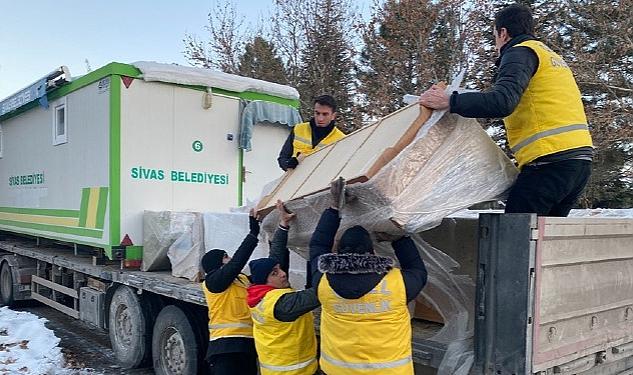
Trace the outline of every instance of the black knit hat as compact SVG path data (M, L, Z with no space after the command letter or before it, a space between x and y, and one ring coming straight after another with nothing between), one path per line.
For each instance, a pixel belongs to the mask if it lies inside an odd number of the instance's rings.
M339 242L338 253L344 254L345 253L357 253L355 254L373 253L373 244L369 232L361 226L357 225L346 230L341 237Z
M206 274L216 269L220 268L223 264L223 258L228 255L224 250L218 249L212 249L203 256L201 260L201 264L203 269Z
M249 262L249 266L251 273L250 279L253 284L260 284L262 285L267 283L267 279L269 275L272 271L275 266L280 263L276 259L270 258L259 258L261 259L256 259Z

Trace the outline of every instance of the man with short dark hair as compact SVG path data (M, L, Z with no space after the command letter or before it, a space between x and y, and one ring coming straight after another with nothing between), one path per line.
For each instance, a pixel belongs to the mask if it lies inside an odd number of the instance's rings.
M285 171L296 168L299 163L298 155L306 156L330 144L339 140L345 136L336 126L335 121L337 114L337 105L335 99L329 95L320 95L314 101L314 108L313 117L310 121L295 125L284 144L279 154L278 161L280 167Z
M282 202L278 200L277 207L280 214L280 224L271 243L270 257L252 260L249 264L252 284L248 289L247 300L253 322L253 334L258 355L261 375L283 374L296 375L313 375L317 370L317 361L316 338L314 330L314 319L311 311L320 305L314 289L297 291L291 288L288 278L289 254L286 246L289 223L296 216L286 210Z
M563 59L543 43L534 38L534 23L530 9L523 5L513 4L499 11L495 17L494 31L495 45L499 55L497 62L498 71L494 85L491 90L481 93L453 93L449 97L441 87L433 86L421 95L420 104L433 109L447 109L464 117L477 118L504 118L509 147L513 152L521 173L510 190L505 213L534 213L545 216L566 216L584 189L590 176L593 148L579 89L570 69Z
M361 226L355 226L348 229L340 237L337 253L331 253L334 245L334 239L340 223L339 212L342 202L340 198L344 191L344 181L341 179L332 184L332 206L324 211L310 240L310 257L313 264L317 263L318 271L312 272L321 306L320 334L321 344L320 370L329 375L364 375L375 374L408 375L413 374L411 322L407 304L417 297L427 280L427 271L414 242L410 237L380 234L381 239L390 241L400 265L400 269L394 267L393 258L375 255L372 240L367 230Z

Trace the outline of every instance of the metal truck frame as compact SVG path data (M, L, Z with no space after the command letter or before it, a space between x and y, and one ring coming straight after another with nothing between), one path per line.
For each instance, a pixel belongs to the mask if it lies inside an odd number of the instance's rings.
M467 273L476 275L476 303L469 312L474 318L474 374L630 374L633 367L633 219L585 218L551 218L525 214L482 214L479 219L447 219L438 227L422 234L430 243L457 258ZM4 233L0 243L0 295L3 305L30 298L54 302L53 307L109 331L114 350L123 367L136 367L151 363L158 374L194 374L203 372L207 340L205 300L199 284L173 277L167 272L145 272L121 269L119 264L93 265L89 253L76 255L68 247L46 244ZM447 351L447 343L433 341L432 336L440 327L426 322L414 322L413 350L417 373L431 373L439 367Z

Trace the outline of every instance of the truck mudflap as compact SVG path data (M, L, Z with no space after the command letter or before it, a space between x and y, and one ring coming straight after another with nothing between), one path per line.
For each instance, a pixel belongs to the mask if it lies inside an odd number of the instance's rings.
M625 373L633 367L633 238L633 220L606 218L570 218L536 217L532 215L503 215L487 214L480 217L479 267L476 306L475 341L475 373L488 374L607 374Z

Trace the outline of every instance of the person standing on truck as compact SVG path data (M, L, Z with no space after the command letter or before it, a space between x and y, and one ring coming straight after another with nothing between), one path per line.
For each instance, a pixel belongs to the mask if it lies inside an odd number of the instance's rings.
M335 119L337 115L337 104L334 98L329 95L320 95L314 101L314 116L309 121L295 125L285 142L279 154L278 161L279 166L285 171L296 168L299 163L298 155L306 156L322 148L343 138L346 135L336 127Z
M258 237L260 230L260 224L252 211L249 217L249 232L231 259L224 250L218 249L209 250L201 259L201 264L205 273L205 279L202 286L208 306L209 324L209 342L207 354L207 359L215 375L227 375L234 374L257 375L257 356L254 343L252 322L246 301L247 289L250 285L248 277L241 272L258 243Z
M376 235L381 239L390 241L402 269L395 268L393 259L375 254L372 240L367 230L361 226L352 226L341 235L336 253L331 253L340 222L339 211L344 203L339 199L344 192L344 179L339 179L332 184L332 206L323 212L310 241L310 255L319 265L314 277L321 308L320 333L320 365L323 372L330 375L351 374L365 375L372 374L413 374L411 322L407 304L417 297L427 281L427 272L414 241L409 236L395 236L382 233Z
M493 33L499 58L496 63L498 70L494 85L491 90L481 93L453 93L449 96L440 88L435 85L421 95L418 103L433 109L447 109L464 117L477 118L504 118L509 147L513 152L521 173L510 190L505 213L534 213L545 216L566 216L584 189L590 176L593 147L579 89L569 67L563 59L546 45L534 37L534 23L530 8L515 3L499 11L495 16Z
M312 310L318 307L319 303L314 289L296 291L292 289L288 280L289 253L287 247L287 235L290 221L296 216L286 210L282 202L278 200L277 208L280 213L280 224L271 243L270 257L253 260L249 263L252 284L248 289L248 302L253 322L253 333L262 375L282 374L291 375L314 375L317 370L317 347Z

